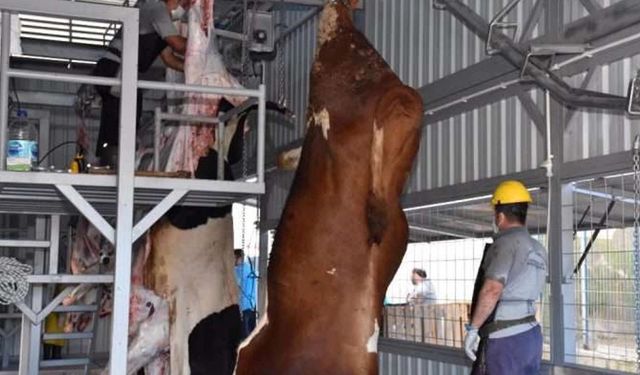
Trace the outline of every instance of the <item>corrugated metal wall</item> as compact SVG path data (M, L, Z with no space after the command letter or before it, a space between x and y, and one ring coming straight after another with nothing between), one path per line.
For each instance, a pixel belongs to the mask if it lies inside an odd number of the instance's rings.
M433 0L402 0L398 1L376 0L365 0L365 32L372 43L404 82L413 87L420 87L458 71L485 59L485 43L447 12L433 8ZM464 0L474 11L489 20L503 7L507 4L509 0ZM524 24L535 2L531 1L523 1L505 19L509 21ZM537 27L532 35L537 36Z
M380 371L380 375L403 375L407 374L418 375L427 374L450 375L467 375L471 372L468 367L429 360L421 358L417 358L403 355L381 352L379 355Z
M517 98L510 98L479 109L458 115L443 121L425 126L423 131L420 150L408 188L409 193L526 170L538 167L544 158L544 140ZM418 88L461 70L486 58L484 42L455 19L449 12L433 9L433 0L406 0L393 2L381 0L365 1L366 34L372 43L404 82L410 86ZM506 4L508 0L472 1L464 2L488 20ZM523 0L506 19L524 24L535 2ZM533 92L532 97L536 102L543 103L539 93Z
M453 117L449 119L424 126L419 153L409 183L408 192L415 192L537 168L545 158L544 139L517 98L513 97ZM540 92L534 91L530 94L535 103L543 103Z
M281 62L278 58L268 65L267 77L266 81L269 100L279 101L281 93L281 85L283 89L287 107L295 113L294 127L288 128L281 126L272 126L268 130L276 147L281 147L303 137L306 128L304 123L309 89L309 75L315 52L318 15L316 15L294 31L286 36L278 47L283 53ZM308 14L314 8L301 6L283 11L277 10L275 15L277 24L283 29L291 27ZM280 74L282 69L285 74Z
M623 151L627 151L631 149L633 138L640 133L640 121L636 118L632 118L622 113L613 113L601 110L580 110L571 118L565 130L565 161L570 161L589 158ZM640 54L639 55L596 68L587 89L626 96L629 83L640 67ZM575 87L581 84L585 74L581 74L570 79L571 84Z

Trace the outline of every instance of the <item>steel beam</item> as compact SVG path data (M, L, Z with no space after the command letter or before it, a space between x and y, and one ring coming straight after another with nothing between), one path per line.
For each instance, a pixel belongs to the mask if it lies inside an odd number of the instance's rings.
M2 42L0 47L0 171L6 169L6 149L9 114L9 106L8 102L9 94L9 80L8 71L10 67L10 40L11 14L3 10L0 15L2 21L0 33Z
M539 132L541 136L546 137L546 131L545 118L542 112L535 102L531 98L528 92L519 92L517 96L521 104L535 125Z
M421 224L421 225L410 224L409 229L410 231L426 233L446 236L463 239L474 238L476 237L475 234L466 232L459 231L454 229L444 228Z
M72 59L88 61L96 61L104 55L104 48L102 47L87 45L80 45L71 43L43 40L37 39L21 38L22 49L24 55L38 56L62 59Z
M138 222L133 229L132 240L135 241L141 237L144 233L172 207L182 199L187 194L188 190L173 190L159 203Z
M456 200L472 199L482 195L489 195L494 191L496 186L506 178L521 180L525 185L530 187L546 185L547 180L544 169L537 169L518 173L511 174L507 176L499 176L450 186L446 186L419 192L407 194L402 197L402 206L406 209L414 210L420 207Z
M27 276L27 281L31 284L108 284L112 283L114 279L114 275L78 275L59 274L55 275L33 275Z
M127 374L127 353L128 343L130 286L132 259L132 239L134 196L134 175L136 130L134 126L125 126L136 120L136 97L139 86L138 80L137 57L139 28L139 20L137 15L126 20L122 25L124 50L121 67L121 90L119 147L117 176L118 180L117 193L117 217L115 239L116 257L113 293L113 307L109 370L111 375Z
M580 0L580 2L590 14L592 14L602 9L602 6L595 0Z
M568 108L565 115L564 120L564 124L561 125L566 129L577 112L578 111L574 108ZM587 72L581 83L580 88L582 89L586 89L591 81L591 78L592 80L595 69L591 69L587 70Z
M418 90L424 99L425 108L430 109L467 97L478 91L491 87L498 86L502 83L516 77L517 69L500 55L482 61L458 72L431 83ZM620 40L622 36L632 35L631 29L640 22L639 2L635 0L624 0L598 12L569 24L555 41L559 43L590 43L597 45ZM564 76L576 74L594 65L617 60L624 57L636 54L640 44L627 43L618 47L616 46L601 53L595 54L591 59L584 59L560 68L557 74ZM525 51L531 44L554 42L547 34L532 40L525 40L518 46ZM465 106L465 110L476 108L467 103L459 103ZM427 124L432 122L427 115Z
M56 185L56 188L90 221L110 243L114 244L115 238L115 230L93 206L71 185Z
M625 97L577 89L573 88L546 68L541 66L533 60L523 67L527 54L508 37L501 33L494 33L492 37L492 44L514 67L518 68L522 67L525 73L534 79L537 84L551 92L554 96L564 104L579 107L589 107L611 109L625 110L627 102ZM482 39L488 39L489 24L460 0L442 0L442 4L457 18L467 26Z
M269 247L269 230L261 226L259 229L259 249L258 270L258 274L261 278L258 284L258 311L260 316L266 313L267 303L267 285L266 281L268 273ZM267 208L266 199L262 199L260 202L260 224L266 219Z
M0 240L0 248L28 248L26 249L35 248L49 248L51 244L50 241L43 240L39 241L21 240Z
M530 15L526 22L521 34L519 41L521 42L529 40L535 27L538 23L543 13L544 6L544 0L536 0L536 1Z

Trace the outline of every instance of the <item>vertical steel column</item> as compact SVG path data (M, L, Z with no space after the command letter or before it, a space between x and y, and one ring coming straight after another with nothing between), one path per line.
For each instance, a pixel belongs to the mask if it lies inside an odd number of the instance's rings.
M60 230L60 215L51 215L50 234L50 242L49 261L48 274L58 274L59 270L59 252Z
M552 99L549 110L552 123L551 129L552 153L555 157L552 177L548 188L551 195L549 214L551 216L547 233L549 237L549 266L550 290L549 302L550 317L551 361L554 366L562 365L565 360L564 302L563 291L564 276L563 271L562 208L562 182L560 177L562 172L562 165L564 160L563 147L564 137L563 106ZM564 2L552 0L545 0L545 32L552 40L559 35L563 25L563 18Z
M269 245L269 232L261 225L266 222L268 217L267 212L267 206L268 198L265 194L260 200L260 213L258 229L259 229L259 248L258 271L259 276L258 295L258 311L260 316L266 312L267 285L268 273Z
M20 348L19 357L19 366L18 375L31 375L30 368L30 363L32 355L30 351L32 331L32 322L23 312L21 323ZM35 238L35 232L32 227L28 227L27 234L28 238ZM25 220L28 217L23 215L20 218L20 227L27 227ZM31 289L31 298L33 299L34 289ZM28 301L29 294L25 300Z
M225 152L224 148L225 144L225 123L220 120L217 124L217 139L216 139L218 147L217 172L217 180L221 181L225 179L224 176L224 169Z
M264 183L264 170L265 148L266 104L266 86L262 84L259 87L260 94L258 100L258 125L257 148L257 171L258 183Z
M3 340L2 355L2 369L5 370L8 368L9 362L9 350L14 346L9 344L9 338L13 342L14 335L9 336L5 336ZM6 334L13 330L13 325L11 320L5 319L3 323L3 329ZM15 306L8 306L8 313L12 313Z
M258 312L260 316L266 313L267 301L267 270L269 254L268 253L269 232L261 229L259 236L259 257L258 266L259 272L258 299Z
M137 10L132 10L131 15L123 21L123 44L124 48L121 66L122 75L121 80L121 99L118 174L117 204L116 248L117 253L115 269L113 318L112 323L110 375L127 374L128 327L129 323L129 308L132 249L132 238L134 199L135 126L137 116L136 109L137 82L138 78L137 66L139 23L139 15Z
M159 171L160 165L160 145L161 141L162 121L161 114L163 110L159 107L155 107L154 126L154 151L153 168L155 171Z
M8 74L10 59L10 44L11 40L10 36L11 16L9 12L5 11L1 13L2 24L1 25L1 32L0 67L0 171L6 169L6 148L9 113L8 108L9 86L9 79Z
M42 324L31 324L31 329L29 350L30 352L28 366L28 373L31 375L37 375L39 372L39 367L42 331ZM32 285L32 300L31 309L36 312L40 312L43 307L43 291L44 287L42 284ZM45 250L37 247L34 251L34 274L45 274ZM37 217L35 227L35 239L41 241L46 239L47 221L46 217Z

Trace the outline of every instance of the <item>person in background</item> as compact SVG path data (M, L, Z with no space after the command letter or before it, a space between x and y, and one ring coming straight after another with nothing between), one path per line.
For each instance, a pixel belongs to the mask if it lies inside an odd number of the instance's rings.
M186 48L186 39L181 36L173 23L172 19L181 19L184 14L184 10L180 5L178 0L164 0L160 1L149 1L142 4L139 9L139 36L138 69L139 73L145 73L159 56L167 67L180 71L184 71L184 60L175 54L184 55ZM120 99L118 87L96 85L95 87L102 100L102 107L100 125L96 153L101 165L115 167L119 140ZM120 69L123 47L122 30L120 30L108 46L106 54L99 60L93 72L94 76L113 78L121 74ZM137 107L136 128L142 112L142 92L138 89L137 98ZM125 124L126 127L134 124Z
M257 276L250 261L245 261L245 256L244 251L237 248L234 252L236 261L235 266L236 277L239 289L239 303L243 324L242 339L247 338L255 328L256 324L256 312Z
M525 225L528 207L532 199L526 187L519 181L510 180L502 183L496 188L491 202L494 208L494 218L498 231L494 237L494 241L486 251L477 278L478 291L471 307L471 321L466 327L467 332L464 344L465 353L474 363L472 375L537 375L540 369L543 341L540 325L536 320L536 303L542 292L545 284L547 265L547 254L543 246L531 237Z
M434 304L437 300L435 289L432 283L427 277L426 271L418 268L413 268L411 275L411 283L414 285L413 290L407 297L407 303L411 305L428 304Z

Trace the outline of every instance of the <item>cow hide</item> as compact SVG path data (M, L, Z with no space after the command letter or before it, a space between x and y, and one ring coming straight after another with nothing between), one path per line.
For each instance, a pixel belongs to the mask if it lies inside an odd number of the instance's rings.
M318 50L311 74L308 126L296 175L277 230L269 265L267 309L253 335L240 345L236 375L356 375L378 374L377 343L384 294L405 253L408 237L408 225L399 200L418 148L423 107L419 94L401 82L367 40L352 24L350 4L333 0L325 6L319 23Z

